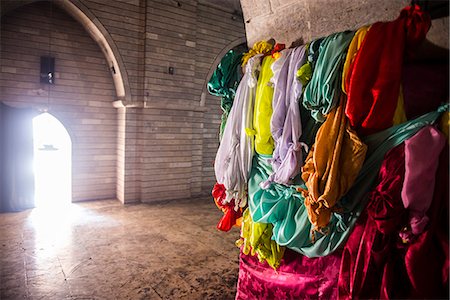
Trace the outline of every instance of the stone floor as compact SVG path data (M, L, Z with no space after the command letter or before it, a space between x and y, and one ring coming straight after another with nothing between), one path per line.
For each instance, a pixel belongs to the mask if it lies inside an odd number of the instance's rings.
M159 204L140 204L123 206L117 201L101 201L73 204L71 208L51 214L36 209L18 213L0 214L0 299L208 299L234 299L238 270L238 249L233 245L239 234L238 228L227 234L217 231L215 225L221 214L210 198Z

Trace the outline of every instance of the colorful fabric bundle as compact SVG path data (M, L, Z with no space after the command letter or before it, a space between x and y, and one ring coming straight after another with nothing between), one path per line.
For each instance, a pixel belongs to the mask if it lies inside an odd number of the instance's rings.
M242 54L231 49L222 59L210 79L207 85L208 92L213 95L220 96L221 98L221 107L223 111L221 119L221 124L219 133L221 139L228 116L231 109L238 85L242 77L240 64L242 59Z
M250 59L251 58L259 54L261 54L265 55L271 52L273 48L272 44L266 41L262 41L255 43L252 48L248 52L243 54L242 61L242 66L245 67L245 66Z
M259 76L256 90L253 125L255 132L255 151L260 154L272 155L274 144L270 129L270 123L272 112L273 87L270 81L273 75L271 67L275 60L272 56L267 56L262 59L261 70Z
M338 204L340 207L339 212L332 212L326 235L316 231L314 241L311 232L312 226L309 220L306 208L304 204L305 198L295 189L307 187L299 181L288 187L274 183L264 191L259 185L269 177L272 172L271 166L268 162L269 156L255 155L248 184L248 203L253 222L268 223L273 223L273 238L279 245L287 247L309 257L317 257L330 254L343 244L351 232L356 221L367 203L367 193L373 188L377 175L385 154L390 150L415 134L423 127L434 123L444 111L448 110L448 105L443 105L438 110L426 114L418 118L388 129L365 138L363 142L368 147L365 161L351 189L341 199Z
M298 100L302 92L302 85L295 77L295 73L305 60L305 47L301 46L297 48L284 50L281 57L271 66L274 74L272 80L274 84L273 111L271 122L271 131L275 145L273 156L271 161L274 172L263 185L266 186L274 182L287 185L291 183L293 178L298 174L303 163L302 154L302 144L299 139L302 133L301 124L300 112Z
M237 246L242 247L242 252L247 255L257 256L260 262L267 262L272 268L277 269L279 266L285 250L285 247L280 247L276 242L272 240L272 230L273 226L270 224L253 222L253 221L247 208L243 214L241 233L241 239L236 242Z
M431 24L429 16L421 11L418 6L415 5L404 9L397 20L390 22L379 22L372 25L365 38L353 64L348 91L348 100L346 112L351 124L359 134L366 135L391 127L399 93L402 71L402 66L406 48L411 50L423 40Z
M401 233L402 240L410 240L423 232L428 223L429 219L426 214L432 202L437 168L438 168L439 156L445 144L446 139L442 133L432 126L426 126L411 138L405 142L405 151L406 173L401 196L404 206L409 212L409 227ZM423 160L424 156L429 159Z
M440 163L436 176L441 179L432 189L431 194L434 194L429 214L433 221L432 225L426 228L424 232L414 240L405 241L399 238L398 233L404 225L409 223L408 210L403 206L402 195L408 174L405 170L406 143L413 143L422 142L420 136L430 131L428 125L403 144L391 150L386 156L379 174L379 183L370 195L370 199L367 207L358 221L346 244L342 257L339 279L339 299L367 298L390 299L412 299L418 298L437 299L448 299L448 148L441 155L433 156ZM422 195L418 190L418 195Z
M303 96L303 104L307 109L311 110L312 117L319 122L324 122L328 113L336 106L340 97L340 90L342 74L342 65L346 56L346 51L354 35L354 32L342 32L333 34L325 38L321 43L317 60L311 80L306 87Z
M356 134L350 127L344 113L345 107L345 96L342 96L339 106L332 111L318 131L315 144L310 151L302 170L302 178L306 185L307 189L300 188L305 199L304 204L307 210L309 219L312 225L312 230L316 231L325 232L335 205L340 199L352 186L364 162L367 146L363 144Z
M247 182L253 154L253 137L248 135L247 132L252 129L252 124L253 110L256 87L256 72L260 64L261 54L252 57L246 67L246 72L237 90L233 106L230 112L228 121L225 127L223 138L216 155L214 167L217 183L222 184L226 192L226 198L220 201L220 206L232 206L235 211L247 205Z

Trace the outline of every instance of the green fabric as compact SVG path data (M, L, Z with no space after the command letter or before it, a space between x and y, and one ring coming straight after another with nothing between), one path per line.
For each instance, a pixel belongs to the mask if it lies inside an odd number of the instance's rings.
M223 130L224 130L227 118L232 106L238 84L241 79L241 68L240 66L243 53L239 53L231 49L222 59L213 74L207 85L208 92L213 95L221 97L221 107L223 111L220 129L220 137L222 137Z
M343 32L333 34L325 38L320 45L318 57L314 67L312 77L309 83L306 87L303 96L303 104L307 109L311 110L311 114L313 118L320 122L324 122L328 113L337 105L341 92L342 66L345 60L347 49L354 35L354 32Z
M327 234L316 233L312 236L310 223L303 203L304 199L301 194L297 192L296 187L307 188L300 180L296 185L288 187L274 183L266 190L261 189L259 184L267 179L272 172L271 166L268 160L270 156L255 155L248 185L249 201L249 208L253 222L268 223L273 223L273 239L281 246L285 246L309 257L316 257L328 255L344 243L350 233L367 202L367 194L374 186L382 162L386 153L417 133L422 127L434 123L443 111L448 110L448 104L441 106L438 110L426 114L418 118L393 127L365 138L363 142L368 146L366 160L352 188L339 202L342 207L343 213L333 213L330 222Z

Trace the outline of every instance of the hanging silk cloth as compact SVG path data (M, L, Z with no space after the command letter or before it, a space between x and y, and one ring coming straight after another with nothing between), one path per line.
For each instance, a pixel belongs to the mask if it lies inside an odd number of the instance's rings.
M208 92L213 95L221 97L221 107L223 111L221 119L220 133L220 138L222 137L227 118L233 104L233 100L235 96L237 88L242 76L241 73L241 66L242 54L231 49L222 59L210 79L207 85Z
M255 102L253 123L255 138L255 151L260 154L272 155L274 144L270 129L270 122L272 114L273 87L270 81L273 75L271 67L275 60L272 56L265 56L262 62L261 69L257 84Z
M379 183L371 195L366 209L362 214L348 240L344 249L339 278L339 299L448 299L448 293L448 148L437 158L439 167L436 176L440 179L432 189L433 198L429 213L432 220L426 230L413 241L406 242L398 238L398 231L408 222L407 213L402 201L402 188L405 184L407 174L405 174L405 145L402 144L388 152L380 170ZM406 141L415 143L416 136L429 130L427 126L414 136Z
M272 172L267 156L255 155L248 184L249 202L250 213L254 222L273 223L273 238L279 245L287 247L309 257L324 256L336 250L345 241L366 204L367 200L366 195L372 188L385 153L412 136L423 127L436 121L442 113L448 109L448 105L443 105L438 110L426 114L418 118L388 129L376 134L366 137L363 141L368 147L365 161L351 189L339 202L340 212L332 212L327 234L316 233L314 244L312 240L311 231L312 226L309 220L306 208L303 204L306 199L295 189L299 187L306 188L304 184L298 183L292 187L288 187L274 183L266 190L261 189L259 184L267 179Z
M436 176L435 177L438 166L439 156L445 144L446 139L442 133L432 126L426 126L411 138L405 141L405 151L406 173L401 196L404 206L409 212L409 225L407 230L403 231L400 235L403 239L408 241L423 232L428 223L429 219L426 214L432 202Z
M300 67L297 72L297 79L301 82L304 87L311 81L313 72L315 68L316 63L319 56L319 52L320 46L324 38L319 38L306 45L307 57L307 62Z
M342 90L346 95L348 90L351 73L353 65L356 55L361 47L367 33L371 26L364 26L357 30L348 48L347 55L343 66L342 79Z
M313 118L319 122L324 122L327 114L336 106L339 100L342 74L342 65L345 59L348 47L354 35L354 32L343 32L333 34L325 38L320 44L319 54L311 80L305 88L303 96L303 103L304 107L310 110Z
M361 298L382 299L398 298L402 293L397 293L407 286L403 280L407 277L405 272L399 272L402 268L396 268L396 263L402 260L400 253L395 249L398 240L397 235L404 221L405 209L402 204L401 193L405 172L404 143L387 152L379 173L378 184L370 194L367 207L363 212L348 240L344 249L339 278L339 287L340 299L357 299Z
M431 23L428 14L421 12L419 6L416 5L403 9L398 19L391 22L379 22L372 25L366 36L353 64L348 91L348 101L346 112L351 124L359 134L366 135L391 127L398 98L402 71L403 58L406 50L410 51L424 39Z
M266 41L259 41L261 42L256 42L253 46L248 52L243 54L242 61L242 66L245 67L245 66L249 60L251 58L257 55L258 54L263 54L263 55L267 54L272 51L273 47L273 45Z
M305 199L304 204L307 210L309 219L312 225L312 230L317 231L322 231L326 229L335 205L340 199L352 186L364 162L367 146L363 144L356 134L350 127L344 112L345 108L345 96L342 95L339 106L330 112L326 120L320 128L317 134L315 143L308 155L305 164L302 169L302 178L306 185L307 189L300 188Z
M260 65L260 60L263 54L259 54L250 59L246 67L246 71L237 90L233 106L230 112L227 124L226 124L223 137L218 149L214 165L216 178L219 184L223 184L226 190L226 197L223 201L224 204L229 203L234 199L235 205L235 210L246 205L247 201L246 188L247 190L248 171L251 167L251 161L253 154L253 137L247 135L248 130L252 130L251 125L252 110L256 87L256 72Z
M305 47L301 46L294 49L287 49L281 52L281 57L273 63L272 68L274 75L272 79L274 83L273 112L271 122L271 130L275 145L273 156L271 162L274 171L264 185L265 186L273 182L287 185L291 183L293 178L298 174L303 163L302 154L302 145L299 140L302 133L300 112L298 100L302 92L302 85L296 78L295 74L299 67L304 64L305 58Z
M243 214L241 233L241 239L236 242L237 246L242 246L242 252L247 255L257 256L260 262L267 262L272 268L277 269L280 264L282 258L286 247L281 247L272 240L272 231L273 225L266 223L256 223L252 221L249 211L246 209Z

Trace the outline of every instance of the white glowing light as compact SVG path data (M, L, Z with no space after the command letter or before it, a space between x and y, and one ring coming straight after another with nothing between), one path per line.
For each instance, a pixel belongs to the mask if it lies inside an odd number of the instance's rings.
M70 136L64 126L54 117L48 113L43 113L33 119L34 157L35 191L35 207L56 210L71 203L71 154L72 148Z

